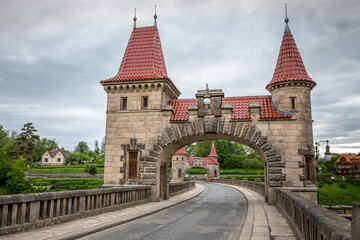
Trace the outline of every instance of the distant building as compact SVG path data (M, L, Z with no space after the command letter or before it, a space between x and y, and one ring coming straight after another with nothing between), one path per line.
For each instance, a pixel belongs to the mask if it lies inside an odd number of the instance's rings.
M207 177L208 181L213 178L218 178L219 174L219 165L220 165L217 161L218 156L215 147L213 143L209 156L207 158L195 157L188 157L188 153L184 147L180 149L173 155L172 160L172 178L174 182L184 181L183 180L188 169L196 167L205 169L207 172Z
M350 154L344 154L339 157L335 163L337 171L338 174L344 177L350 178L353 179L360 179L360 154L356 155Z
M42 157L41 164L42 165L64 165L65 163L65 159L69 154L65 152L62 148L55 148L53 149L45 152Z

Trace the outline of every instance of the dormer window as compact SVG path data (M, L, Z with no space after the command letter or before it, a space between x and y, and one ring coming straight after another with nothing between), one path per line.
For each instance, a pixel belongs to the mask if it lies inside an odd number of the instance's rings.
M142 97L142 107L143 109L147 109L148 107L148 97Z

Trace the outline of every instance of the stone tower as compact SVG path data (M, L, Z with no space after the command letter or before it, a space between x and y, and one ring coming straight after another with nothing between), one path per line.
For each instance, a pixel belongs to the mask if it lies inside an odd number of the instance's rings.
M313 142L311 103L310 93L312 89L316 84L308 75L288 24L289 20L286 15L285 21L286 25L279 53L275 70L272 79L266 87L267 90L271 93L273 103L277 109L292 114L292 119L296 120L296 125L288 125L295 131L302 131L296 138L297 143L303 143L299 150L299 154L304 155L305 157L306 180L305 184L315 184L315 169L313 157L312 146L308 144Z
M156 176L158 165L154 159L150 157L144 157L144 153L151 155L146 148L145 143L156 142L156 135L162 127L164 121L168 121L171 115L167 109L169 108L168 103L171 99L175 99L179 96L180 92L173 83L168 76L157 26L141 27L136 27L136 17L134 17L134 26L118 72L115 77L100 81L108 95L107 96L106 139L105 153L104 186L116 186L122 184L156 184Z

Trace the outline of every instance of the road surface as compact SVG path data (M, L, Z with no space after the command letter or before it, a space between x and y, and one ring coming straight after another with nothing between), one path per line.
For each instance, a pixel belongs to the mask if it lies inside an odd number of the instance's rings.
M230 187L213 184L201 183L206 187L205 191L197 197L186 202L163 211L131 222L100 232L87 236L81 239L92 240L98 239L105 240L139 240L186 239L199 240L222 239L237 239L245 220L247 211L247 201L241 193Z

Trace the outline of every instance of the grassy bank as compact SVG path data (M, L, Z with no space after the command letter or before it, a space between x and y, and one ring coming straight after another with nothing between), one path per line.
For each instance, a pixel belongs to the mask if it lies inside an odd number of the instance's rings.
M221 170L221 175L264 175L264 170L262 169L230 169L226 170ZM206 170L201 168L191 168L185 173L194 175L195 174L206 174Z
M323 193L328 197L336 202L341 205L352 205L353 202L360 202L360 180L344 180L339 178L331 179L331 175L317 175L317 185L319 192ZM337 204L330 201L323 195L319 194L319 205L328 205L332 206ZM327 204L323 203L326 202Z
M61 173L68 174L85 173L85 164L80 164L82 165L74 165L54 166L41 166L34 168L29 172L31 173L58 173L63 174ZM104 172L104 167L102 166L95 165L97 169L97 173L99 174L103 174Z

